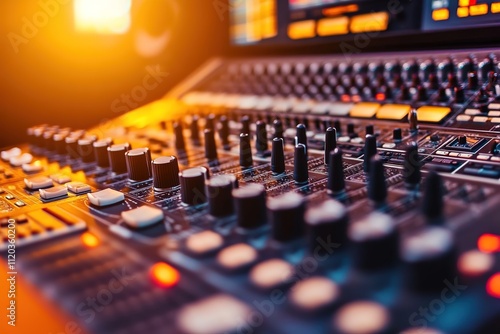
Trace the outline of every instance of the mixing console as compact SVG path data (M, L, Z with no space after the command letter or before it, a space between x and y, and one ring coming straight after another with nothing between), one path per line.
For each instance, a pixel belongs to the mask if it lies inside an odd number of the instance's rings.
M345 58L341 56L280 57L212 60L161 100L86 131L41 124L28 129L28 144L2 149L0 183L1 250L9 248L8 227L14 225L21 273L90 333L498 333L500 326L500 228L498 215L500 202L500 92L498 50L461 51L366 54ZM94 297L94 304L83 303L89 295Z

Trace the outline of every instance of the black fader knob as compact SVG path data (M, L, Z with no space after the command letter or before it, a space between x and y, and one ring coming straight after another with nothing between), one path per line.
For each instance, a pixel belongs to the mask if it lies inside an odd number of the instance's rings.
M250 118L246 115L244 115L241 119L241 133L248 134L250 134Z
M283 123L278 119L277 119L273 121L274 135L273 133L274 138L284 138L283 133Z
M151 154L149 148L139 148L137 149L130 150L125 153L126 161L127 168L130 181L137 182L144 181L150 179L152 175L151 168Z
M422 211L424 215L427 219L429 223L434 224L440 224L442 220L444 205L443 196L444 198L444 187L443 183L442 178L437 172L431 171L427 176L425 181L424 188L422 203Z
M376 137L372 135L366 135L364 149L364 162L363 166L365 172L369 172L369 171L371 167L371 158L377 154L377 144Z
M368 177L368 195L369 199L373 201L376 206L384 205L387 197L387 188L383 162L377 154L371 159L370 170Z
M308 173L307 152L307 147L303 144L297 144L295 148L294 159L294 179L296 184L303 184L308 182L309 177Z
M402 141L402 132L401 128L394 128L393 131L393 141L397 143Z
M232 195L232 190L237 186L237 180L235 176L230 174L225 175L217 175L206 181L206 188L208 200L209 208L209 212L212 216L219 217L225 216L233 214L234 210Z
M419 156L418 147L417 142L411 142L408 146L405 151L403 171L404 182L408 188L415 188L419 185L421 178L421 164Z
M125 154L131 148L129 143L125 143L123 144L118 144L112 145L107 148L110 163L111 171L116 175L123 174L127 172L127 168Z
M237 215L237 225L242 228L249 229L257 228L262 226L267 223L266 200L266 193L263 185L256 183L252 183L233 190L232 193L234 203L235 211Z
M256 136L255 147L258 155L265 155L268 150L267 132L266 127L266 123L261 121L257 121L256 124Z
M281 242L285 242L293 240L303 236L305 227L304 215L305 211L305 202L303 196L294 192L290 192L273 198L268 201L267 206L269 210L270 219L272 226L272 234L274 239Z
M303 124L298 124L296 128L296 131L295 144L303 144L307 149L307 130L305 125Z
M181 201L186 204L191 205L197 205L205 203L207 201L207 197L205 193L205 180L208 179L208 170L204 167L193 167L185 170L179 173L179 181L181 188Z
M229 137L230 131L229 126L229 122L226 116L221 116L219 120L220 125L219 128L219 137L224 149L226 151L230 149Z
M152 170L154 190L159 191L170 189L179 185L179 170L177 158L174 156L163 156L159 157L152 161Z
M330 127L326 129L325 138L325 143L324 162L327 166L329 163L330 152L334 150L337 146L337 132L335 128Z
M253 163L252 151L251 146L250 139L250 135L247 133L241 133L240 135L239 156L240 166L244 168L247 168L252 167Z
M173 124L175 139L175 148L182 151L185 150L185 143L183 131L183 127L181 122L177 122Z
M218 156L216 146L214 130L208 128L204 130L204 137L205 153L205 157L206 157L208 161L212 161L217 160Z
M199 127L198 120L199 122L199 117L195 115L192 118L190 126L191 136L191 140L195 143L193 144L198 145L200 140L199 135Z
M330 152L329 159L328 172L327 191L329 195L336 197L344 193L345 191L345 182L343 161L342 152L338 147L334 151Z

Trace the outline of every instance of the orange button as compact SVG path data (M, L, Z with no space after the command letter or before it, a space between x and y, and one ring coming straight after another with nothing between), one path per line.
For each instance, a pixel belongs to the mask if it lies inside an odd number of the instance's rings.
M411 107L409 105L395 104L386 104L379 109L376 115L377 118L381 119L400 120L404 118L410 111Z
M500 13L500 2L496 2L498 3L492 3L491 6L491 13Z
M387 12L377 12L375 13L365 14L359 15L352 17L351 22L350 29L352 33L358 33L376 31L383 31L387 30L388 25L389 21L389 16Z
M179 282L180 278L180 274L176 269L169 265L163 262L158 262L151 267L150 274L154 282L159 286L168 288L175 286Z
M325 18L318 21L317 30L319 36L341 35L346 34L349 32L348 26L349 22L349 18L344 16L340 17L332 18Z
M419 121L430 122L439 122L446 116L451 112L451 108L445 107L423 106L423 107L418 108L417 113L418 119Z
M484 15L488 13L488 4L480 4L478 5L470 6L470 15L473 16Z
M302 21L296 22L289 24L288 29L288 34L289 38L294 39L302 39L315 37L316 33L315 34L316 22L313 20L305 20L307 21Z
M435 21L439 21L448 20L449 18L449 10L446 8L442 8L438 9L435 9L432 13L432 19Z
M380 104L378 103L364 102L360 103L357 103L350 111L350 116L353 117L369 118L373 117L376 113L380 106Z
M469 8L467 7L459 7L457 10L457 16L460 17L465 17L469 16Z

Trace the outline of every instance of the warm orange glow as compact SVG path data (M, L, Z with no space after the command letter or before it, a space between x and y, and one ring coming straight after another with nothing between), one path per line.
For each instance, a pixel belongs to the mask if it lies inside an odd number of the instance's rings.
M179 282L180 278L180 274L176 269L169 265L162 262L154 264L151 268L150 273L153 280L159 286L168 288L175 286Z
M288 34L289 38L294 39L299 39L310 38L315 37L316 33L316 21L312 20L304 20L306 21L301 21L290 23L288 27Z
M341 101L344 102L350 102L351 100L351 99L350 95L346 94L343 94L341 97Z
M478 4L480 5L475 5L470 7L470 14L471 16L484 15L488 13L488 4Z
M487 293L493 297L500 298L500 273L496 273L488 279L486 287Z
M441 9L437 9L432 12L432 17L434 21L439 21L448 20L449 18L449 10L446 8L439 8Z
M359 10L359 6L355 4L351 4L353 5L348 5L335 7L327 8L323 9L322 12L324 16L337 16L345 13L349 13L356 12Z
M500 2L495 3L491 4L491 12L494 13L500 13Z
M86 248L94 248L100 245L100 240L94 235L88 232L84 232L80 237L82 242Z
M130 19L131 0L75 0L74 6L75 24L77 31L88 32L94 32L104 34L124 34L129 30L131 18Z
M457 16L460 17L467 17L469 14L469 8L467 7L459 7L457 10Z
M482 252L487 253L500 252L500 236L495 235L491 234L484 234L479 237L477 245L478 245L478 249Z

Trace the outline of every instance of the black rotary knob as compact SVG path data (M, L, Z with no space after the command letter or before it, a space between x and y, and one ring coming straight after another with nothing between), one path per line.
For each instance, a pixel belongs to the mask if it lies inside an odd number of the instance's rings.
M308 232L309 245L311 253L317 252L317 249L326 243L338 244L338 247L345 245L347 238L347 233L349 220L347 210L344 205L339 202L332 199L324 201L321 205L308 209L305 215L305 219Z
M208 200L209 208L209 212L212 216L219 217L226 216L234 213L234 208L232 194L232 190L237 186L237 180L235 176L230 174L226 175L220 175L212 177L211 179L206 181L206 188Z
M191 140L193 141L195 145L198 145L200 140L199 135L199 123L198 125L199 117L195 115L194 115L191 120L190 126L191 136Z
M185 170L179 173L179 181L181 188L181 201L186 204L191 205L197 205L205 203L207 201L207 197L205 191L205 180L208 179L208 170L204 167L193 167Z
M328 176L327 191L329 195L333 196L337 196L345 192L345 183L343 161L342 152L338 147L334 151L330 152L329 159L330 162L328 166Z
M178 150L185 150L185 142L184 138L182 122L177 122L173 124L175 139L175 148Z
M273 133L274 138L284 138L283 133L283 124L279 119L275 119L273 122L274 134Z
M416 142L411 142L405 150L404 163L403 167L404 167L403 173L404 181L407 187L414 188L418 186L421 180L421 164L418 151L418 146Z
M257 183L253 183L237 189L233 189L232 194L234 202L234 205L237 216L237 223L239 227L250 229L257 228L267 223L266 208L266 195L264 186Z
M294 159L294 179L296 184L303 184L308 182L309 178L308 172L307 153L307 149L304 144L298 143L295 148Z
M393 141L396 142L401 142L402 138L402 132L401 128L397 128L393 129Z
M107 148L108 152L108 155L110 163L111 171L116 175L123 174L127 172L127 168L125 154L130 148L130 144L125 143L123 144L118 144L112 145Z
M368 134L370 135L374 135L374 126L371 124L365 126L365 134L368 135Z
M373 270L391 266L398 260L399 248L399 235L392 217L386 214L378 212L374 212L363 219L350 224L348 232L352 247L351 248L355 266L361 269L368 270Z
M326 129L325 138L325 143L324 162L327 166L329 163L330 152L334 150L337 146L337 132L335 128L330 127Z
M255 147L258 155L264 155L268 149L267 132L266 127L266 123L261 121L257 121L256 124L256 138Z
M274 138L272 142L271 163L271 168L273 175L277 175L281 174L285 172L285 166L284 147L284 143L282 138Z
M212 161L217 160L218 156L217 153L214 130L208 128L204 130L204 137L205 153L205 157L206 157L208 161Z
M104 168L108 168L110 165L109 159L108 152L107 148L112 144L112 140L110 139L103 139L105 140L100 140L93 143L94 152L95 156L95 160L97 164L97 167Z
M303 144L307 149L307 130L305 125L303 124L298 124L296 128L296 131L295 144Z
M94 142L92 138L84 138L78 140L78 153L83 163L91 163L95 161L95 155L93 146L93 142Z
M377 144L376 137L372 135L366 135L365 139L364 152L364 163L363 165L365 173L370 171L372 157L376 155L377 153Z
M387 188L383 162L378 155L377 155L372 158L370 166L370 171L368 177L368 195L369 199L373 201L377 205L383 205L387 197Z
M219 130L219 137L225 151L230 149L229 137L230 131L229 126L229 122L226 116L221 116L219 121L220 125Z
M155 191L161 191L169 189L175 187L179 185L179 170L177 158L174 156L162 156L152 161L152 165L153 185Z
M65 138L66 148L66 154L72 159L76 159L80 158L80 156L78 148L78 138L73 136L68 136Z
M293 240L303 236L305 227L304 215L305 211L305 202L303 196L294 192L291 192L275 197L269 200L267 206L269 210L270 219L272 226L272 234L274 239L278 241L285 242Z
M244 168L247 168L252 167L253 163L252 151L251 146L250 139L250 135L247 133L241 133L240 136L239 154L240 166Z
M424 215L430 223L435 224L433 223L439 224L442 220L444 205L443 196L444 198L444 187L442 179L440 175L436 171L431 171L427 176L425 182L424 187L422 207L422 211Z
M464 134L463 136L459 136L458 139L459 146L460 145L466 145L467 143L467 138Z
M404 263L405 275L405 280L410 288L419 291L434 291L443 289L443 285L446 280L452 282L456 275L456 258L457 258L453 234L448 230L442 227L434 226L427 226L414 233L403 240L402 249L402 259Z
M250 118L246 115L244 115L241 119L241 133L250 134Z
M139 148L127 151L125 154L129 180L133 182L137 182L144 181L150 179L152 175L151 168L151 151L147 148Z

